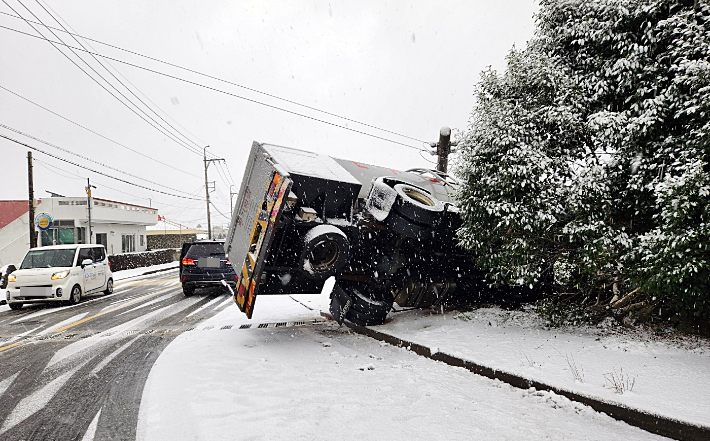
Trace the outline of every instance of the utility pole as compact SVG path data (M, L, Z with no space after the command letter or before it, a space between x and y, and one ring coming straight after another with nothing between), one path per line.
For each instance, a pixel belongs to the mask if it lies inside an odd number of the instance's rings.
M458 145L458 141L450 142L451 133L451 129L445 126L440 129L440 137L438 142L429 143L433 150L429 150L429 154L438 156L437 167L437 171L447 173L448 169L448 158L449 154L454 152L453 146L454 147Z
M209 161L206 157L206 150L210 146L205 146L203 150L204 171L205 177L206 204L207 210L207 219L208 235L208 239L211 240L212 238L211 222L210 217L210 210L209 187L207 170L210 163L216 161L226 161L221 158L209 159Z
M451 131L449 127L442 127L440 130L440 135L439 142L437 147L438 161L437 166L437 170L446 173L448 168L448 156L450 152L450 139Z
M27 160L28 158L28 196L29 218L30 247L31 248L37 247L37 233L35 227L35 211L34 200L33 177L33 167L32 152L28 150Z
M88 239L87 243L90 244L92 243L92 231L91 216L92 200L91 188L97 188L89 183L91 179L87 178L87 183L86 190L87 194L88 216Z

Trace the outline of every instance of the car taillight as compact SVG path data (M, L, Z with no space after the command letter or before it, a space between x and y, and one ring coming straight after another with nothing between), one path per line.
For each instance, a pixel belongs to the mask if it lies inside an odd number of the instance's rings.
M228 259L226 262L227 265L231 265L231 263Z
M111 268L111 261L108 261L108 266L110 270Z
M187 258L183 258L182 260L182 264L185 265L195 265L195 261L193 259Z

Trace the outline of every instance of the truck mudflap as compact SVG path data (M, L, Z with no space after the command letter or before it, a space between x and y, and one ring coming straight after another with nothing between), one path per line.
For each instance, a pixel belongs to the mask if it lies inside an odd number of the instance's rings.
M264 190L263 202L258 209L259 211L254 221L250 236L250 245L239 275L239 282L233 298L240 310L246 314L248 318L252 318L254 307L262 272L265 264L266 256L273 240L275 226L281 214L284 197L289 192L293 182L287 174L274 170L267 186Z

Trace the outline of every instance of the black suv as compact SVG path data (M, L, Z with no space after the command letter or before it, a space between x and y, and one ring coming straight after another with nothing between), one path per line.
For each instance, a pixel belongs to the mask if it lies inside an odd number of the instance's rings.
M180 259L180 280L182 284L184 294L188 296L192 295L197 287L223 286L223 281L235 288L238 278L231 264L226 258L223 241L198 241L183 244Z

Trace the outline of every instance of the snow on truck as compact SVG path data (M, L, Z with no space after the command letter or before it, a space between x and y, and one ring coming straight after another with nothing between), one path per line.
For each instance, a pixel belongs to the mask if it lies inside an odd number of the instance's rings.
M461 221L451 197L457 184L452 177L430 170L416 169L405 172L291 148L253 142L224 248L239 280L233 299L242 311L251 319L257 295L320 293L328 277L336 277L329 311L340 324L345 319L360 325L382 324L395 303L404 308L436 306L451 298L458 287L475 282L472 276L476 274L469 255L456 244L455 232Z

